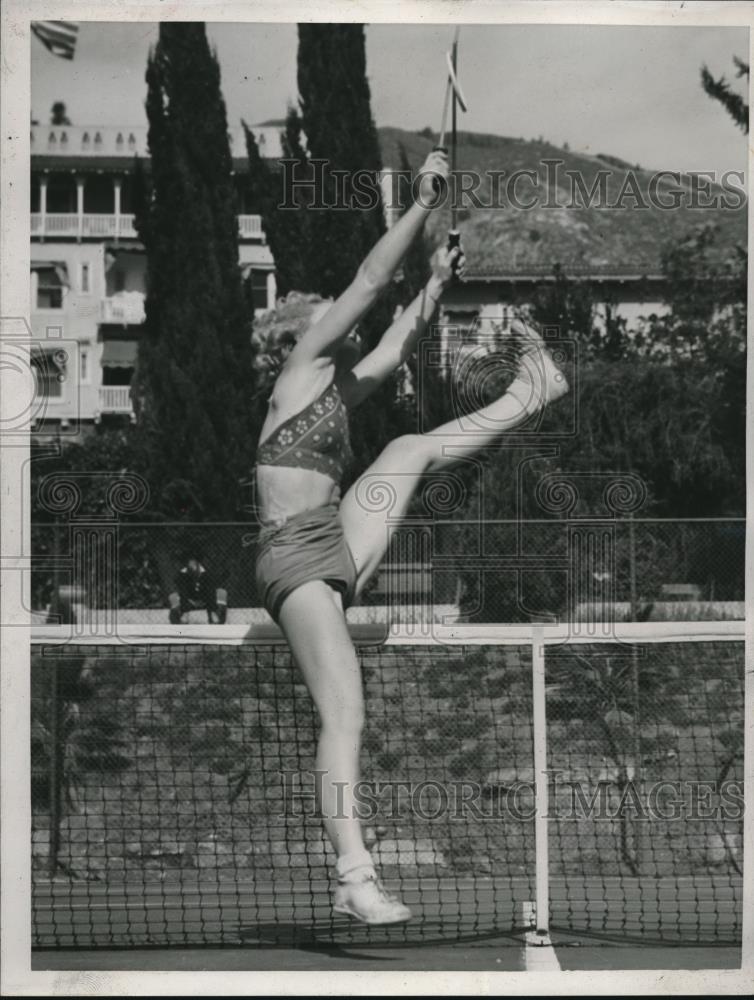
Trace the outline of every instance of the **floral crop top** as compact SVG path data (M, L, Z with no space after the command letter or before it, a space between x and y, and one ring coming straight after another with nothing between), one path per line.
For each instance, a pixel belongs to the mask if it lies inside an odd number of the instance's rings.
M284 421L275 431L257 447L257 465L283 466L309 469L327 474L336 482L340 481L351 456L347 411L339 391L335 383L331 383L324 393L303 410Z

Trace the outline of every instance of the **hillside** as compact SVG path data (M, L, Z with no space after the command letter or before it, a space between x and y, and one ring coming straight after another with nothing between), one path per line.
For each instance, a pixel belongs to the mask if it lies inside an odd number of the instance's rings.
M458 170L473 171L484 178L477 191L478 206L465 199L459 209L459 224L465 242L470 272L480 276L549 269L557 262L572 271L654 273L660 269L662 247L679 241L695 227L712 223L719 227L719 250L724 256L737 244L747 243L747 208L741 191L727 192L717 184L701 188L694 197L694 180L686 174L677 180L667 175L658 178L655 171L633 167L610 155L590 156L565 150L548 143L483 134L459 132ZM379 130L384 166L399 170L401 145L413 170L418 167L432 148L433 140L425 135L388 127ZM511 205L508 177L516 171L534 171L538 178L536 187L530 175L520 177L515 193L526 208ZM450 209L443 209L430 222L432 235L438 239L450 225ZM587 192L602 178L591 203L573 199L573 191L579 192L572 175L580 177ZM506 172L497 183L500 194L493 200L490 172ZM556 169L549 161L561 161Z

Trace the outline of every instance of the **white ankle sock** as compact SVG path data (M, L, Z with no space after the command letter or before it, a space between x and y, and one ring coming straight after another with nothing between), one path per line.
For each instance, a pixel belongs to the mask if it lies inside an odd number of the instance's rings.
M336 866L336 874L339 879L343 879L358 869L363 869L365 868L374 870L374 864L371 856L365 848L342 855L337 859Z

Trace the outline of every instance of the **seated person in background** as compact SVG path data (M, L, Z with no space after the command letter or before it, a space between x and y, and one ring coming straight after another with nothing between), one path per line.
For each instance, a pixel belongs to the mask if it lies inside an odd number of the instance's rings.
M217 617L217 624L224 624L227 616L227 593L225 589L216 586L211 575L198 559L190 557L176 575L174 584L175 589L169 596L170 613L169 618L171 624L181 624L182 616L189 610L206 609L209 624L213 623L213 615Z

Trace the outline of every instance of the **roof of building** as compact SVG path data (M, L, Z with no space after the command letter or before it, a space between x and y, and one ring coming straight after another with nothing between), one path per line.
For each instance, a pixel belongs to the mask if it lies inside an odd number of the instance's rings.
M78 155L60 155L50 154L36 155L32 154L31 159L31 171L52 171L59 172L63 171L80 172L115 172L120 173L133 171L134 167L135 156L98 156L82 154Z
M574 261L564 257L554 263L536 264L524 263L518 266L509 266L479 263L469 270L469 275L476 279L491 281L521 280L541 281L555 276L556 265L564 273L573 278L585 277L617 281L658 280L663 279L662 273L651 262L636 260L628 266L586 264L581 261Z
M106 173L125 174L134 170L136 156L99 156L82 154L78 155L35 154L30 157L31 171L42 172ZM248 171L248 161L246 157L233 157L232 161L234 172L243 173ZM139 157L140 162L147 172L150 168L150 159Z

